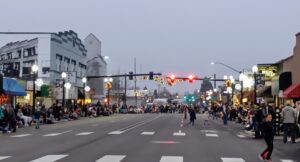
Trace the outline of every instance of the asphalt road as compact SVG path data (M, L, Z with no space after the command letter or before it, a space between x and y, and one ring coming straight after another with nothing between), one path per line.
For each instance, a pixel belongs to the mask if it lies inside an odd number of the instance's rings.
M33 127L18 129L17 133L7 134L0 136L0 162L26 162L30 161L39 162L51 162L55 161L68 162L173 162L259 162L258 155L266 147L263 140L255 140L244 131L239 124L231 123L227 126L223 126L221 121L210 121L208 125L204 125L202 117L198 114L195 126L187 125L188 121L184 121L181 114L126 114L90 119L86 118L81 120L61 123L50 125L42 125L40 130L35 130ZM276 141L274 153L272 158L274 162L300 162L299 154L300 152L299 144L289 144L283 145L280 141Z

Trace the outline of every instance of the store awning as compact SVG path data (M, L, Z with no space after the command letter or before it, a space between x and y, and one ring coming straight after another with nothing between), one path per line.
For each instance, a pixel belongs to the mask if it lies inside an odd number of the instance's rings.
M287 98L300 98L300 84L294 84L289 87L289 88L284 91L284 97Z
M25 91L17 81L17 80L9 78L3 78L3 88L4 92L6 95L21 96L26 96L26 92Z

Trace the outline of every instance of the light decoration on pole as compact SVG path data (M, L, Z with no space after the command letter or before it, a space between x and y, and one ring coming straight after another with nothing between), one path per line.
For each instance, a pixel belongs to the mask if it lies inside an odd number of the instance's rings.
M82 81L84 84L87 82L87 78L85 77L84 78L83 76Z
M66 72L62 72L61 76L63 79L67 78L67 73Z
M67 82L68 83L64 83L66 84L64 85L66 89L70 89L71 87L71 83Z
M84 88L86 92L88 92L92 89L88 86L87 86Z
M35 82L36 85L40 87L44 84L43 80L40 78L38 78Z

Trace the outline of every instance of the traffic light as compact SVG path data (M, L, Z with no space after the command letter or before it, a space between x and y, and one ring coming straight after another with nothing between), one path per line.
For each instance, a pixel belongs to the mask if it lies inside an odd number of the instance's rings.
M172 75L168 77L168 83L171 87L174 83L175 84L176 77L173 73Z
M129 80L133 80L133 72L129 72Z
M154 73L153 72L149 72L149 80L153 80L154 78Z
M192 75L191 74L188 78L189 83L193 83L193 82L195 78L196 77Z

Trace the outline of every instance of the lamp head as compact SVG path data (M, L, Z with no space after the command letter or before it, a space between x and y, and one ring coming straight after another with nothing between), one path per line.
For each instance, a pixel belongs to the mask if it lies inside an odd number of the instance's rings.
M32 67L32 71L35 72L39 71L38 70L38 67L35 63Z

